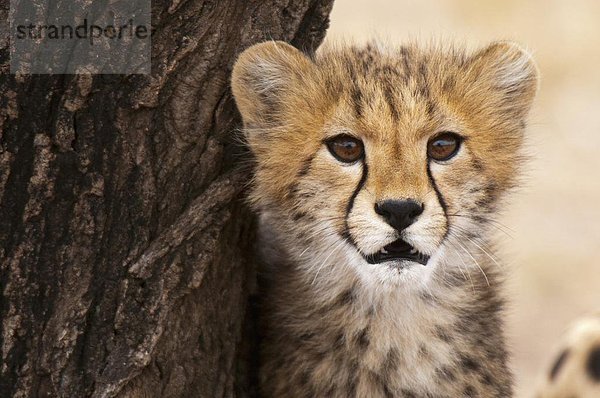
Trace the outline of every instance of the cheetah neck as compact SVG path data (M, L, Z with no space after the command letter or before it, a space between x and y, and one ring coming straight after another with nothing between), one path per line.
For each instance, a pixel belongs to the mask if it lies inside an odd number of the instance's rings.
M465 271L450 273L438 263L438 270L431 274L429 284L389 285L362 279L359 272L350 272L343 258L329 258L325 264L309 257L295 258L291 254L285 262L280 258L271 263L265 290L265 326L270 343L265 358L292 357L296 367L291 373L308 372L311 388L319 391L346 378L355 380L347 383L346 389L354 389L358 396L383 396L386 391L413 391L416 395L459 394L461 388L488 391L481 383L493 383L497 391L510 392L510 375L506 368L506 356L500 326L499 314L502 303L498 296L498 279L483 258L475 258L478 264ZM474 272L479 267L487 271L487 276ZM329 267L315 276L318 267ZM269 369L270 358L265 365Z

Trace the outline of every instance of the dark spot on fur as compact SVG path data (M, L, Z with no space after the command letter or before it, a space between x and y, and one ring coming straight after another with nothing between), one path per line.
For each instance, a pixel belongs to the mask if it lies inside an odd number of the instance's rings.
M334 103L338 101L340 96L343 91L343 85L340 81L328 79L326 79L325 82L325 87L329 96L332 100L333 104Z
M410 52L408 48L406 47L401 47L400 51L401 57L403 64L403 71L405 76L407 76L411 74L410 60Z
M439 304L439 302L438 298L429 292L422 291L420 294L421 299L431 305Z
M435 370L436 376L440 379L444 380L445 381L452 381L456 380L456 376L454 371L450 367L446 366L445 366Z
M375 372L371 371L368 371L367 376L369 383L373 385L378 385L383 396L387 398L391 398L395 396L389 388L388 383L387 377L386 377L380 373ZM377 396L381 396L378 393Z
M299 337L299 339L303 341L307 341L311 340L315 337L315 333L311 332L304 332L306 333L302 333Z
M478 396L477 392L474 387L469 385L464 389L463 396L466 397L473 398Z
M393 372L398 368L399 364L399 356L398 352L395 348L391 348L387 353L385 359L383 363L381 372L384 374L389 374Z
M431 117L435 114L435 109L436 109L434 104L431 100L427 100L426 103L426 111L430 118Z
M366 315L368 318L372 318L375 312L375 308L372 304L368 309L366 313Z
M462 368L466 371L472 372L476 372L480 369L480 365L477 361L470 357L466 355L461 355L460 360L460 364Z
M362 91L358 85L358 79L357 72L355 69L355 63L351 60L345 64L347 65L350 81L353 85L350 89L350 99L354 108L355 114L359 119L362 115L362 111L363 101Z
M347 392L349 393L346 395L350 397L355 396L356 391L356 387L358 376L358 363L355 361L353 361L350 366L348 377L347 386Z
M422 343L419 347L419 355L421 358L419 359L424 359L429 357L430 355L429 351L425 345L423 344Z
M387 385L386 383L385 385L381 386L383 387L384 397L387 398L394 398L395 396L395 394L391 391Z
M497 192L499 188L498 184L496 182L492 181L484 188L486 195L490 196L494 196Z
M594 382L600 382L600 346L596 346L590 353L588 357L586 366L588 374Z
M355 340L357 345L361 348L364 349L368 347L370 342L369 339L368 331L368 327L362 329L356 336Z
M346 290L339 295L336 301L337 306L343 306L341 307L347 306L353 303L356 297L354 289L354 287L353 287Z
M385 398L391 398L395 397L395 395L390 389L387 382L384 380L380 378L380 384Z
M351 91L351 96L352 104L354 108L354 112L359 119L362 115L363 111L363 98L362 94L358 88L354 87Z
M479 172L482 172L484 168L483 165L483 164L480 159L479 159L475 157L472 160L472 164L474 169Z
M335 341L333 345L334 349L339 350L344 346L345 340L345 335L341 330L337 335L335 339Z
M416 397L415 393L409 390L403 389L402 389L401 393L404 398L416 398Z
M476 222L481 224L489 222L487 221L489 220L485 217L481 215L473 215L471 218Z
M453 76L446 78L443 84L442 89L445 91L450 91L454 89L456 84L456 83Z
M315 154L312 154L312 155L303 160L301 167L297 174L298 179L299 178L307 175L310 170L311 165L314 158Z
M430 92L428 84L426 81L425 81L418 85L418 86L415 91L415 96L417 96L421 98L426 104L426 111L428 111L429 116L433 116L434 108L433 104L430 99ZM429 105L431 105L431 110L428 109Z
M443 328L439 326L435 328L435 336L442 341L448 343L452 342L452 337L448 332L448 331Z
M398 121L400 117L400 115L398 109L398 105L391 88L389 85L385 85L384 88L384 96L393 120Z
M463 313L456 325L457 328L466 336L472 336L470 335L476 336L475 332L479 325L479 319L471 313Z
M468 188L468 193L472 195L477 194L482 191L480 190L483 189L479 186L473 186Z
M373 53L375 52L374 48L370 45L366 45L368 46L362 51L360 53L361 66L362 66L364 73L368 73L369 70L374 61Z
M492 203L491 202L493 198L491 198L488 196L484 196L479 198L475 201L477 207L485 209L489 209L490 208Z
M481 375L481 380L482 384L489 386L493 384L493 379L492 375L488 372L483 372Z
M290 197L295 197L298 191L298 183L296 182L294 182L287 186L287 196Z
M292 218L294 221L298 221L301 219L306 217L307 215L307 213L303 211L298 211L294 213L293 212Z
M311 198L315 196L315 192L309 191L304 191L302 192L296 193L297 198L302 199L307 199Z

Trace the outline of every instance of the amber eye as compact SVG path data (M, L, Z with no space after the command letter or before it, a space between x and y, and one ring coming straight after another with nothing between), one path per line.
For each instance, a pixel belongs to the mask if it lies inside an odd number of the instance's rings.
M364 155L364 148L363 144L360 140L348 135L339 135L326 141L326 144L329 150L337 160L347 163L351 163L361 159Z
M428 157L437 161L443 161L448 160L454 156L455 156L459 149L462 139L459 135L451 132L444 132L431 139L428 143L427 148Z

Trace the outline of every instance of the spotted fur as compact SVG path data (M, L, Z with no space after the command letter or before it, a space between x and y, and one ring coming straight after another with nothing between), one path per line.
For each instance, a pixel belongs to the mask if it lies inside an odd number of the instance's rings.
M498 42L474 53L443 46L425 48L414 45L386 49L375 43L364 46L332 46L310 58L283 42L268 42L251 47L239 56L232 75L232 90L244 121L245 137L257 161L250 201L260 216L260 249L264 264L261 273L262 305L261 392L268 397L508 397L512 392L501 315L503 300L499 292L501 276L489 239L503 194L515 185L522 160L521 151L525 120L537 88L537 71L528 53L512 43ZM374 212L374 203L386 199L412 199L424 204L424 211L413 225L401 232L402 239L431 257L427 265L404 262L369 264L365 258L401 236ZM345 165L331 155L323 141L338 134L349 134L364 141L365 159ZM446 163L429 160L426 154L427 140L442 131L453 131L465 137L459 153Z
M553 360L552 366L548 370L540 379L537 398L593 398L600 397L600 313L596 315L580 318L571 326L563 338Z

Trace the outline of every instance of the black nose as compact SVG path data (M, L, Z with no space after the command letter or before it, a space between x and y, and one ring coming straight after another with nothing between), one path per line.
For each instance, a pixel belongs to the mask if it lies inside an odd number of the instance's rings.
M410 226L423 211L424 209L423 205L409 199L410 200L385 200L375 204L375 212L383 217L387 223L399 231L400 231Z

